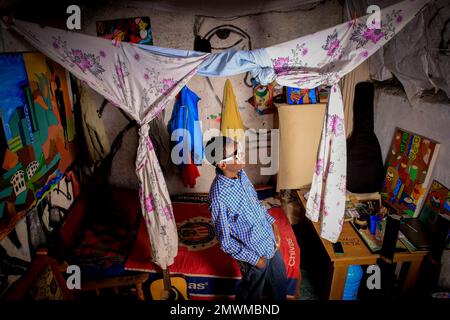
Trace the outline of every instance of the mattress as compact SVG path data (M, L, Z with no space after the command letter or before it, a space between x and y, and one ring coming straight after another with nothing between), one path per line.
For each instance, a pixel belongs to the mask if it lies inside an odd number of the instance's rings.
M171 274L179 274L185 277L187 283L189 299L196 300L234 299L235 293L241 279L240 271L236 261L220 249L214 230L207 204L203 203L173 203L174 214L178 229L179 243L178 254L169 269ZM270 214L275 218L282 240L280 249L286 266L288 281L288 298L296 300L301 277L300 272L300 250L290 223L281 207L274 207L269 210ZM136 241L125 265L125 270L146 272L150 273L149 282L161 277L160 268L151 262L149 239L145 224L141 224Z

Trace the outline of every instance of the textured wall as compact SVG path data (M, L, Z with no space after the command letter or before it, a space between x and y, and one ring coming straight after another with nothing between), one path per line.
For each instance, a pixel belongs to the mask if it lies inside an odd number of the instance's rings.
M430 103L424 102L417 108L412 108L405 95L394 95L389 93L384 90L377 90L375 96L375 131L380 143L384 161L389 150L396 126L435 140L441 143L440 149L432 177L438 180L446 186L450 187L450 171L448 167L450 160L450 128L449 124L450 116L450 104Z
M226 24L231 24L242 29L249 34L252 49L270 46L341 23L342 9L336 0L320 6L313 11L305 12L300 11L284 14L265 14L260 16L241 18L231 21L224 21L208 18L204 19L199 29L199 34L204 35L215 26ZM95 21L102 20L143 15L150 15L155 45L180 49L193 49L194 36L193 32L195 17L191 15L177 14L144 10L134 7L114 7L94 9L86 13L83 32L96 35ZM223 89L226 78L215 78L211 79L213 91L204 77L194 77L187 85L202 98L199 103L199 114L203 129L219 129L220 122L207 117L211 115L217 115L222 109L216 98L216 94L222 101ZM112 183L137 188L137 181L134 171L135 152L137 144L136 131L131 130L126 136L121 149L116 156L113 166ZM230 77L237 99L244 125L251 128L272 128L273 122L273 115L260 116L256 113L251 105L246 102L253 92L244 84L244 74ZM170 193L195 192L207 192L214 176L214 168L205 163L199 170L201 175L194 189L184 188L179 177L172 175L167 178ZM105 108L104 117L108 133L112 138L126 125L126 121L115 108L109 105ZM260 176L258 166L254 165L248 167L247 171L254 182L259 183L266 182L270 177ZM212 38L213 46L221 46L220 40L216 37ZM166 112L166 123L169 119L172 111L172 103ZM242 48L249 49L250 41L244 40ZM229 37L232 42L240 39Z
M416 108L411 107L405 95L395 95L383 90L377 89L375 96L375 131L380 143L384 161L390 148L390 147L395 128L399 127L422 135L437 141L441 143L440 149L432 177L450 188L450 169L447 167L450 163L450 107L449 103L432 103L424 102ZM450 250L445 250L442 261L443 266L441 272L439 284L442 288L450 289Z
M272 13L249 17L245 17L228 21L207 18L203 19L199 27L199 32L202 36L217 25L229 24L242 29L250 36L250 42L247 38L236 49L255 49L281 43L340 23L342 19L342 8L337 1L331 1L318 6L315 10L305 12L297 11L286 13ZM153 31L154 45L179 49L193 49L195 16L191 14L174 13L152 10L134 2L129 4L125 0L123 4L115 3L111 5L94 5L89 9L82 9L82 32L96 36L96 21L139 16L150 16ZM194 77L187 85L202 98L199 103L199 114L203 129L218 129L220 124L217 120L207 118L211 115L218 115L222 109L215 96L222 100L223 88L226 78L211 78L212 89L204 77ZM137 180L134 169L137 141L137 135L136 130L131 130L126 134L121 148L114 160L111 179L114 184L133 188L137 188ZM244 74L230 77L237 99L240 112L245 126L251 128L272 128L273 122L273 115L260 116L256 113L251 105L245 101L252 95L251 89L244 84ZM168 186L171 193L193 192L208 192L210 184L214 176L214 169L207 164L199 168L201 176L197 181L195 189L184 188L179 177L172 175L167 177ZM108 134L112 140L128 122L114 106L108 105L104 110L103 116ZM27 43L13 36L3 29L0 32L1 37L2 51L7 52L34 50ZM248 166L247 171L251 179L256 183L265 183L270 177L260 176L258 165ZM212 37L213 46L220 47L224 45L218 37ZM166 124L170 117L173 104L169 104L166 114ZM234 42L240 39L235 36L229 38L228 42ZM99 95L98 100L100 105L102 99Z

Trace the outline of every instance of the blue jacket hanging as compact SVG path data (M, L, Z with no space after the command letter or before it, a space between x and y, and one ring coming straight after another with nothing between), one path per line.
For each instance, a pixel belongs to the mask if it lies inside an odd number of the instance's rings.
M171 118L168 125L168 129L171 139L172 149L175 145L185 143L192 159L194 164L199 165L201 164L204 156L203 137L198 116L198 102L200 99L197 95L186 86L184 86L178 95L173 110ZM176 140L172 142L172 133L178 129L186 129L185 133L189 132L189 136L181 132L175 133ZM182 165L190 162L188 155L185 157L183 150L179 153L183 160Z

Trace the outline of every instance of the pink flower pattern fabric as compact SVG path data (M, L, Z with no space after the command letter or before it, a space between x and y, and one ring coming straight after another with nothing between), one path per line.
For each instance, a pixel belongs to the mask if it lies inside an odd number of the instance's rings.
M123 109L140 124L138 151L136 161L136 171L139 181L142 212L152 246L153 261L161 267L166 268L173 263L178 249L178 239L170 199L165 181L148 132L148 124L195 74L198 67L208 55L184 58L170 58L147 51L136 45L122 42L115 45L109 40L52 28L16 20L13 29L46 55L63 66L78 78L84 81L91 87L115 105Z
M338 240L342 227L345 208L346 184L346 138L344 124L343 102L338 82L346 74L356 67L380 48L405 26L428 1L424 0L407 0L381 10L381 23L377 26L371 25L370 15L361 17L353 21L349 21L325 30L274 46L265 49L273 65L276 83L286 86L311 89L321 85L332 85L322 132L312 184L307 204L307 217L316 222L320 220L321 224L321 236L334 243Z

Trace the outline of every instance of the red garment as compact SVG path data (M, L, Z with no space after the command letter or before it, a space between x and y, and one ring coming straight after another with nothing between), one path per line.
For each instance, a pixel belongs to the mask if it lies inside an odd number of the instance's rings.
M186 187L189 185L193 189L196 183L196 180L200 175L199 171L196 165L192 163L192 160L191 163L182 165L181 175L183 180L184 186Z

